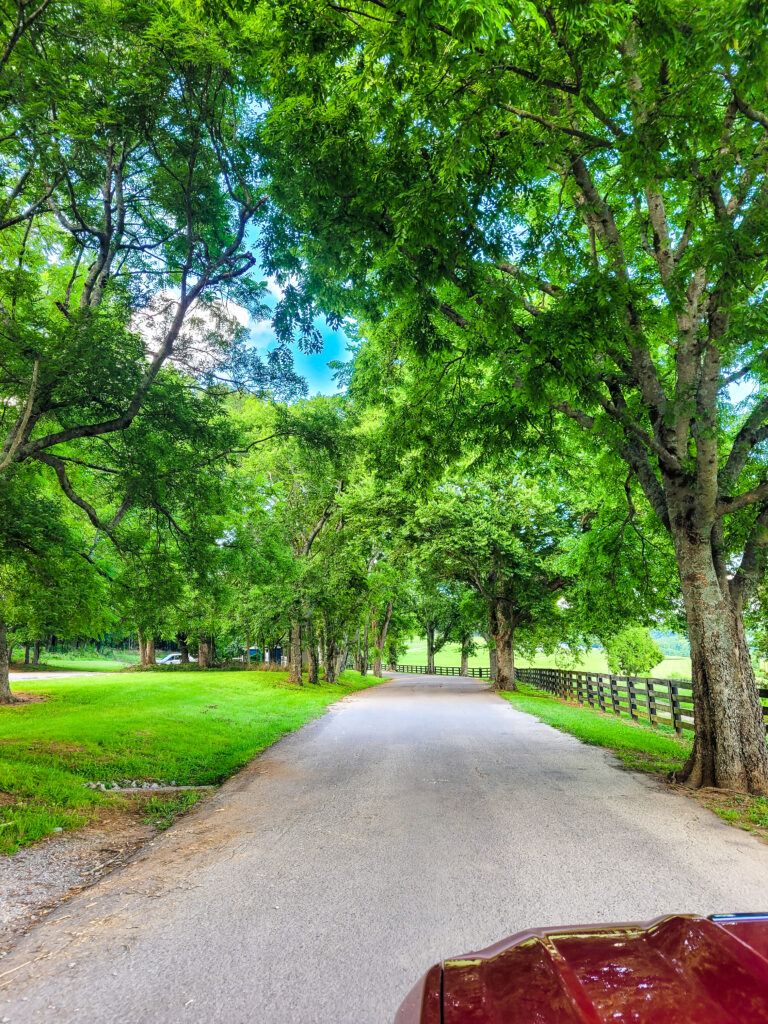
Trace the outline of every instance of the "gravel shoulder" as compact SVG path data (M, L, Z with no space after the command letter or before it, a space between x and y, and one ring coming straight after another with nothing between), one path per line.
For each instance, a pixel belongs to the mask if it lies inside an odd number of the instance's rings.
M124 864L143 845L156 835L156 827L142 822L140 814L131 816L122 813L107 820L105 816L95 825L72 832L52 836L32 846L23 848L12 856L0 857L0 964L23 933L54 911L71 897L94 884L105 875ZM0 965L0 975L6 969Z
M163 835L152 840L124 865L32 927L0 965L0 1017L11 1023L82 1021L97 1024L204 1022L291 1024L387 1024L411 984L435 960L477 949L527 926L647 919L672 911L706 913L765 909L768 904L768 845L725 824L695 803L642 776L618 769L615 758L520 713L477 681L416 675L347 697L323 717L277 743Z

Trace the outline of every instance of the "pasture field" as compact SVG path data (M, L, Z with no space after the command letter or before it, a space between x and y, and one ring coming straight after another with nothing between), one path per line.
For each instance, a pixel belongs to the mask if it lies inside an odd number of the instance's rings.
M690 679L691 665L689 656L678 658L667 658L652 670L651 676L655 678L681 678ZM578 671L600 672L609 673L603 650L590 649L584 652L582 663L575 667ZM426 642L418 638L412 641L401 659L401 664L426 665ZM460 647L455 644L448 644L435 655L435 666L460 666ZM530 660L520 657L516 658L516 666L521 667L555 667L554 655L542 655ZM476 654L469 659L470 667L488 667L488 651L487 646L483 643Z

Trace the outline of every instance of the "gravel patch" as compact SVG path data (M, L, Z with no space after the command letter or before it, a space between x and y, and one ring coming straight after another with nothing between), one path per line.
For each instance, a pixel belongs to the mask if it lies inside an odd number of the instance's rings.
M11 856L0 858L0 956L4 956L17 938L32 925L38 922L72 895L86 888L128 860L135 851L157 834L155 827L133 817L115 816L114 820L74 832L54 835L32 846L23 848Z
M209 785L200 786L186 785L179 785L175 781L167 782L157 782L138 780L117 780L113 782L87 782L83 784L88 788L106 792L131 793L139 790L144 791L149 790L170 793L188 791L207 791L216 787Z

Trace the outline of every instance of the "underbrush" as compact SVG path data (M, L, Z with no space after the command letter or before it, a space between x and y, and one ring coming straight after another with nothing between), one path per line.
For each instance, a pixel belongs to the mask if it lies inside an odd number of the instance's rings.
M151 798L145 806L143 819L146 823L155 825L159 830L166 830L178 816L186 811L201 799L198 792L187 791L176 796L167 798L155 797Z

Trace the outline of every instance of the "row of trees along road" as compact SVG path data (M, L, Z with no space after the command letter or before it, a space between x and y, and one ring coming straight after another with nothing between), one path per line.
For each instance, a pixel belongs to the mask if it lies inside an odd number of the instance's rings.
M117 552L121 571L144 581L130 592L135 620L148 631L161 601L151 564L167 557L166 546L210 528L192 508L203 470L231 451L235 435L222 413L223 395L234 387L267 388L286 397L302 391L284 343L263 360L244 344L244 333L228 304L234 302L256 319L269 315L249 238L267 202L254 140L251 95L244 83L245 59L227 46L226 27L200 23L191 12L92 0L68 6L49 0L37 5L21 1L0 8L4 44L0 58L0 161L3 167L0 212L0 538L3 566L0 593L0 701L9 699L5 642L8 626L21 622L34 632L76 630L95 632L105 619L98 611L98 577L112 586ZM96 570L87 578L75 571L78 562L91 562ZM78 625L67 605L84 611Z
M479 634L489 639L501 686L514 687L514 649L555 651L619 633L627 623L687 624L693 664L695 743L685 774L690 783L768 794L768 751L744 624L762 615L768 535L768 369L763 341L768 203L765 27L749 3L570 3L359 0L343 5L291 0L218 12L92 0L73 6L20 2L0 10L7 43L0 55L2 190L0 214L0 701L9 701L7 637L128 630L141 633L145 663L158 636L197 650L201 665L250 645L290 647L292 683L336 675L347 662L379 672L414 633L425 632L431 654L453 639L467 659ZM338 370L347 394L298 402L307 389L293 370L290 341L316 351L320 313L349 330L354 358ZM271 319L276 343L261 357L242 323Z
M273 179L277 213L270 223L269 263L299 277L306 304L354 314L389 347L389 366L417 357L432 388L425 402L447 402L483 447L510 444L506 423L523 414L558 420L557 431L580 431L580 445L624 465L669 535L677 566L691 644L697 737L685 773L688 782L768 794L768 748L744 627L744 611L765 568L768 539L768 491L764 445L768 432L765 330L768 122L765 106L768 38L761 13L748 1L706 4L625 2L468 4L454 0L359 0L351 4L277 3L257 13L266 49L259 71L272 105L263 128L265 167Z

